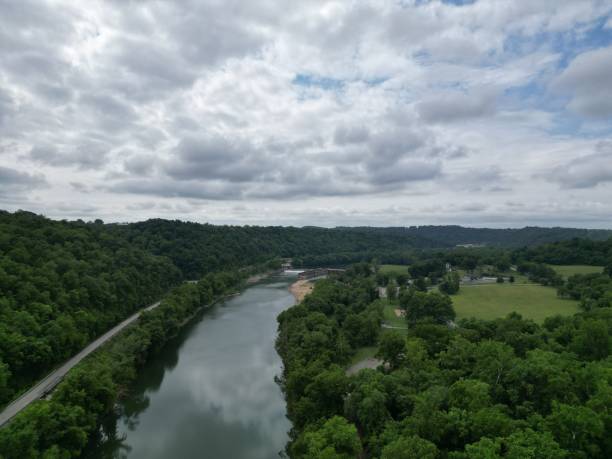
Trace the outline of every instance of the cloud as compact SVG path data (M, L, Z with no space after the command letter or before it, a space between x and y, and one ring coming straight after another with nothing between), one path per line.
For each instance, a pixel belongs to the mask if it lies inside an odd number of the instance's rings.
M612 182L612 141L601 142L597 145L594 153L588 154L574 159L562 165L555 168L547 174L548 179L558 183L565 188L592 188L598 185L608 182Z
M368 128L364 126L346 126L342 125L337 127L334 133L334 141L336 145L358 144L362 143L368 140L370 135Z
M0 128L4 124L5 120L9 118L12 114L14 109L13 101L9 94L8 94L0 88Z
M217 135L190 137L184 138L173 152L172 159L163 166L164 171L171 177L178 179L192 180L193 179L226 180L230 182L242 182L258 180L264 172L275 166L271 163L268 163L263 152L259 152L250 144L243 140L235 138L228 138Z
M9 196L12 194L18 194L25 193L34 189L43 188L49 186L43 174L32 174L14 169L0 166L0 195L5 196Z
M486 91L479 94L467 94L456 92L451 92L428 98L417 104L417 110L422 119L428 122L437 123L444 123L464 120L486 116L492 116L495 112L495 94L490 91Z
M569 92L571 99L569 105L570 109L582 115L595 118L607 118L612 116L612 46L582 53L576 57L553 83L553 88Z
M144 176L148 175L153 171L156 160L155 156L150 154L134 154L125 160L123 164L123 168L127 173L138 176Z
M28 154L29 159L38 163L47 165L65 167L74 167L80 170L94 169L98 169L108 161L107 155L109 150L109 146L102 142L94 140L85 140L76 145L69 147L68 151L60 151L53 146L47 145L38 145L33 147Z
M510 2L499 0L467 2L452 1L354 2L290 2L279 11L278 1L257 0L239 5L215 0L187 0L179 2L72 1L0 0L0 160L3 167L48 181L44 194L37 192L42 182L30 187L30 204L55 217L98 210L107 221L146 217L148 212L236 222L287 216L288 221L361 222L407 221L412 214L380 209L439 209L421 213L419 218L433 219L453 213L452 218L511 218L506 202L527 202L531 199L571 201L575 193L593 204L585 218L612 212L605 160L608 153L595 145L612 135L606 120L611 113L609 77L610 47L592 48L602 42L602 25L611 19L612 5L601 0ZM522 222L538 218L543 209L528 204L517 214ZM76 191L86 202L73 212L56 204L70 201ZM478 213L464 206L472 201L487 208ZM18 206L4 195L0 206ZM206 215L193 210L206 201ZM238 212L236 204L256 211ZM155 208L137 206L155 201Z

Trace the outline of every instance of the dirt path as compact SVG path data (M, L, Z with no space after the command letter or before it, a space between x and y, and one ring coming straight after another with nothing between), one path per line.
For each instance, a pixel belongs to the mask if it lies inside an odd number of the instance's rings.
M375 369L383 363L382 360L372 357L370 357L358 362L351 366L346 370L346 375L351 375L355 374L361 370L366 368Z
M310 293L314 289L314 284L306 280L299 280L294 283L290 285L289 290L294 296L298 303L302 301L306 295Z

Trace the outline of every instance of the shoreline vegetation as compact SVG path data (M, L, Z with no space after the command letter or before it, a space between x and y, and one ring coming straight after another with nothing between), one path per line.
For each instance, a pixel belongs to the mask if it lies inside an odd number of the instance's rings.
M611 264L601 273L576 274L564 282L534 262L522 269L534 282L557 287L559 298L570 298L580 305L580 311L564 317L548 307L545 320L536 321L513 312L499 319L456 318L451 296L416 286L399 290L399 303L407 318L398 318L392 305L385 306L396 320L405 320L405 331L381 330L384 302L379 298L380 288L375 267L362 263L351 266L342 276L317 282L312 293L279 315L276 348L283 361L283 374L278 380L287 401L287 415L293 424L285 454L294 459L318 457L388 459L407 458L448 459L503 458L606 458L612 455L612 443L606 434L612 427L609 404L611 394L610 357L612 353ZM541 257L557 255L554 246L541 251Z
M43 457L77 457L89 448L113 437L114 432L104 432L105 420L115 415L116 402L127 394L132 383L149 356L154 355L186 324L199 312L237 294L248 285L248 274L258 268L250 268L248 272L237 270L208 274L196 283L184 283L171 290L162 300L158 307L142 314L138 320L106 343L73 368L57 386L51 397L34 402L16 416L0 430L0 457L4 459L17 459Z

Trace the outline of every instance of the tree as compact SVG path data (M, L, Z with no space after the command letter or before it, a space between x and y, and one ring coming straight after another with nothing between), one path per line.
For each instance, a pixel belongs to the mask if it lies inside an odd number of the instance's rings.
M399 438L383 448L381 456L381 459L436 459L438 456L438 448L432 443L417 436L412 436Z
M386 289L387 299L391 300L395 300L397 296L397 284L394 279L390 279L387 285Z
M427 283L424 277L419 277L414 280L413 285L415 289L422 292L426 292L427 290Z
M608 328L603 320L585 320L574 336L570 347L582 358L590 360L598 360L606 358L611 353L612 345L612 340L609 335Z
M568 450L587 453L579 455L582 457L598 457L601 451L599 443L602 439L604 435L604 424L597 414L589 408L584 406L573 406L554 402L552 412L546 419L546 426L550 430L561 447Z
M304 452L302 457L306 459L354 459L360 453L361 447L356 427L344 418L339 416L334 416L325 422L319 429L305 433L301 442L303 444L298 444L296 449L302 449Z
M509 459L562 459L568 456L568 452L562 449L549 432L537 432L531 429L525 429L514 433L505 439L504 443L507 449L505 457Z
M313 418L320 418L330 416L343 410L344 398L348 391L348 381L344 370L338 366L333 366L332 368L316 375L311 383L306 386L305 395L310 401L312 412L311 414Z
M391 331L383 334L381 337L379 346L378 355L384 362L389 364L391 368L397 368L402 362L405 356L406 348L406 340L398 331Z
M400 307L406 311L406 318L409 324L413 325L421 321L431 321L441 323L446 323L455 318L455 313L453 308L451 299L447 296L436 292L427 293L410 290L403 294L400 300Z
M455 294L459 291L460 285L460 281L459 276L456 272L447 273L443 278L442 282L439 286L439 290L443 293L449 295Z
M491 402L489 394L489 385L479 380L467 379L463 380L459 380L449 387L449 406L471 411L477 411L490 405Z

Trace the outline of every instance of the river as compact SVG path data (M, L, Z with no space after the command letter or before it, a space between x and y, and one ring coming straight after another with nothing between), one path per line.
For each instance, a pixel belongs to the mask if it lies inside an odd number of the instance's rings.
M281 361L274 348L277 326L276 318L279 313L293 304L294 299L287 289L295 277L272 277L248 288L241 294L200 313L183 328L177 337L167 343L162 352L152 357L141 371L128 397L119 406L121 414L105 428L112 433L87 456L91 458L175 459L269 459L277 457L288 439L287 433L291 426L285 416L286 410L282 393L273 378L281 373Z

